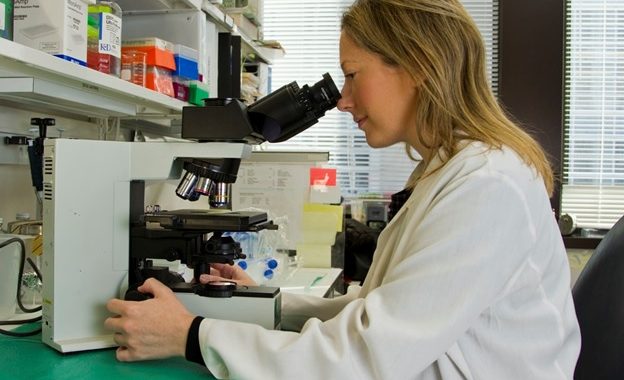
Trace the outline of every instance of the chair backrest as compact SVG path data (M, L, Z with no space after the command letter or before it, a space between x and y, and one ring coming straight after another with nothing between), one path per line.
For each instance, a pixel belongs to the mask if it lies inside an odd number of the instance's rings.
M574 380L595 379L624 379L624 217L622 217L604 237L595 250L576 282L572 292L581 332L582 345L574 376Z

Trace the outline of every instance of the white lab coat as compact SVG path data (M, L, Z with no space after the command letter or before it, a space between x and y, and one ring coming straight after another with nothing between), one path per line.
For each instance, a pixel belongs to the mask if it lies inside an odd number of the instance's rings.
M201 323L199 336L202 355L210 371L219 378L254 379L486 379L507 380L571 379L580 347L580 335L569 286L569 267L561 237L542 181L511 150L488 150L480 143L470 143L441 169L420 180L407 202L380 235L372 264L362 288L350 289L347 295L332 300L283 294L283 327L301 328L301 332L271 331L249 324L207 319ZM428 168L417 168L427 173L439 163L434 159Z

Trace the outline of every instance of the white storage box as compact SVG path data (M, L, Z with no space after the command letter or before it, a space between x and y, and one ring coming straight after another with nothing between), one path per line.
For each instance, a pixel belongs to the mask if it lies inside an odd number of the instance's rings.
M87 44L87 26L88 4L94 4L96 0L31 0L27 2L16 2L14 8L14 41L76 63L86 66Z

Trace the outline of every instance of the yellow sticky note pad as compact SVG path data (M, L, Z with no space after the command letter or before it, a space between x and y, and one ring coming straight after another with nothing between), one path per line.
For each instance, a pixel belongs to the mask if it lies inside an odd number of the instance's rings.
M297 244L296 248L297 254L302 260L303 267L312 268L331 268L331 245L305 244Z
M335 228L337 232L341 232L343 228L343 207L339 205L332 205L313 203L304 203L303 208L303 223L305 224L307 219L309 222L310 217L320 220L325 219L323 215L327 216L326 220L323 220L323 223L328 223L328 220L335 223ZM307 213L309 217L305 218Z

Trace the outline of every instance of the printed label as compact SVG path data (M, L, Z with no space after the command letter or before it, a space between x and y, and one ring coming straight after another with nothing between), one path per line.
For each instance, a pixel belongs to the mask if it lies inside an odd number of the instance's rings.
M112 55L118 58L121 58L121 18L109 13L102 13L100 20L100 32L99 47L98 49L99 53L103 53Z
M320 168L314 167L310 169L310 185L317 186L336 186L337 169L333 168Z

